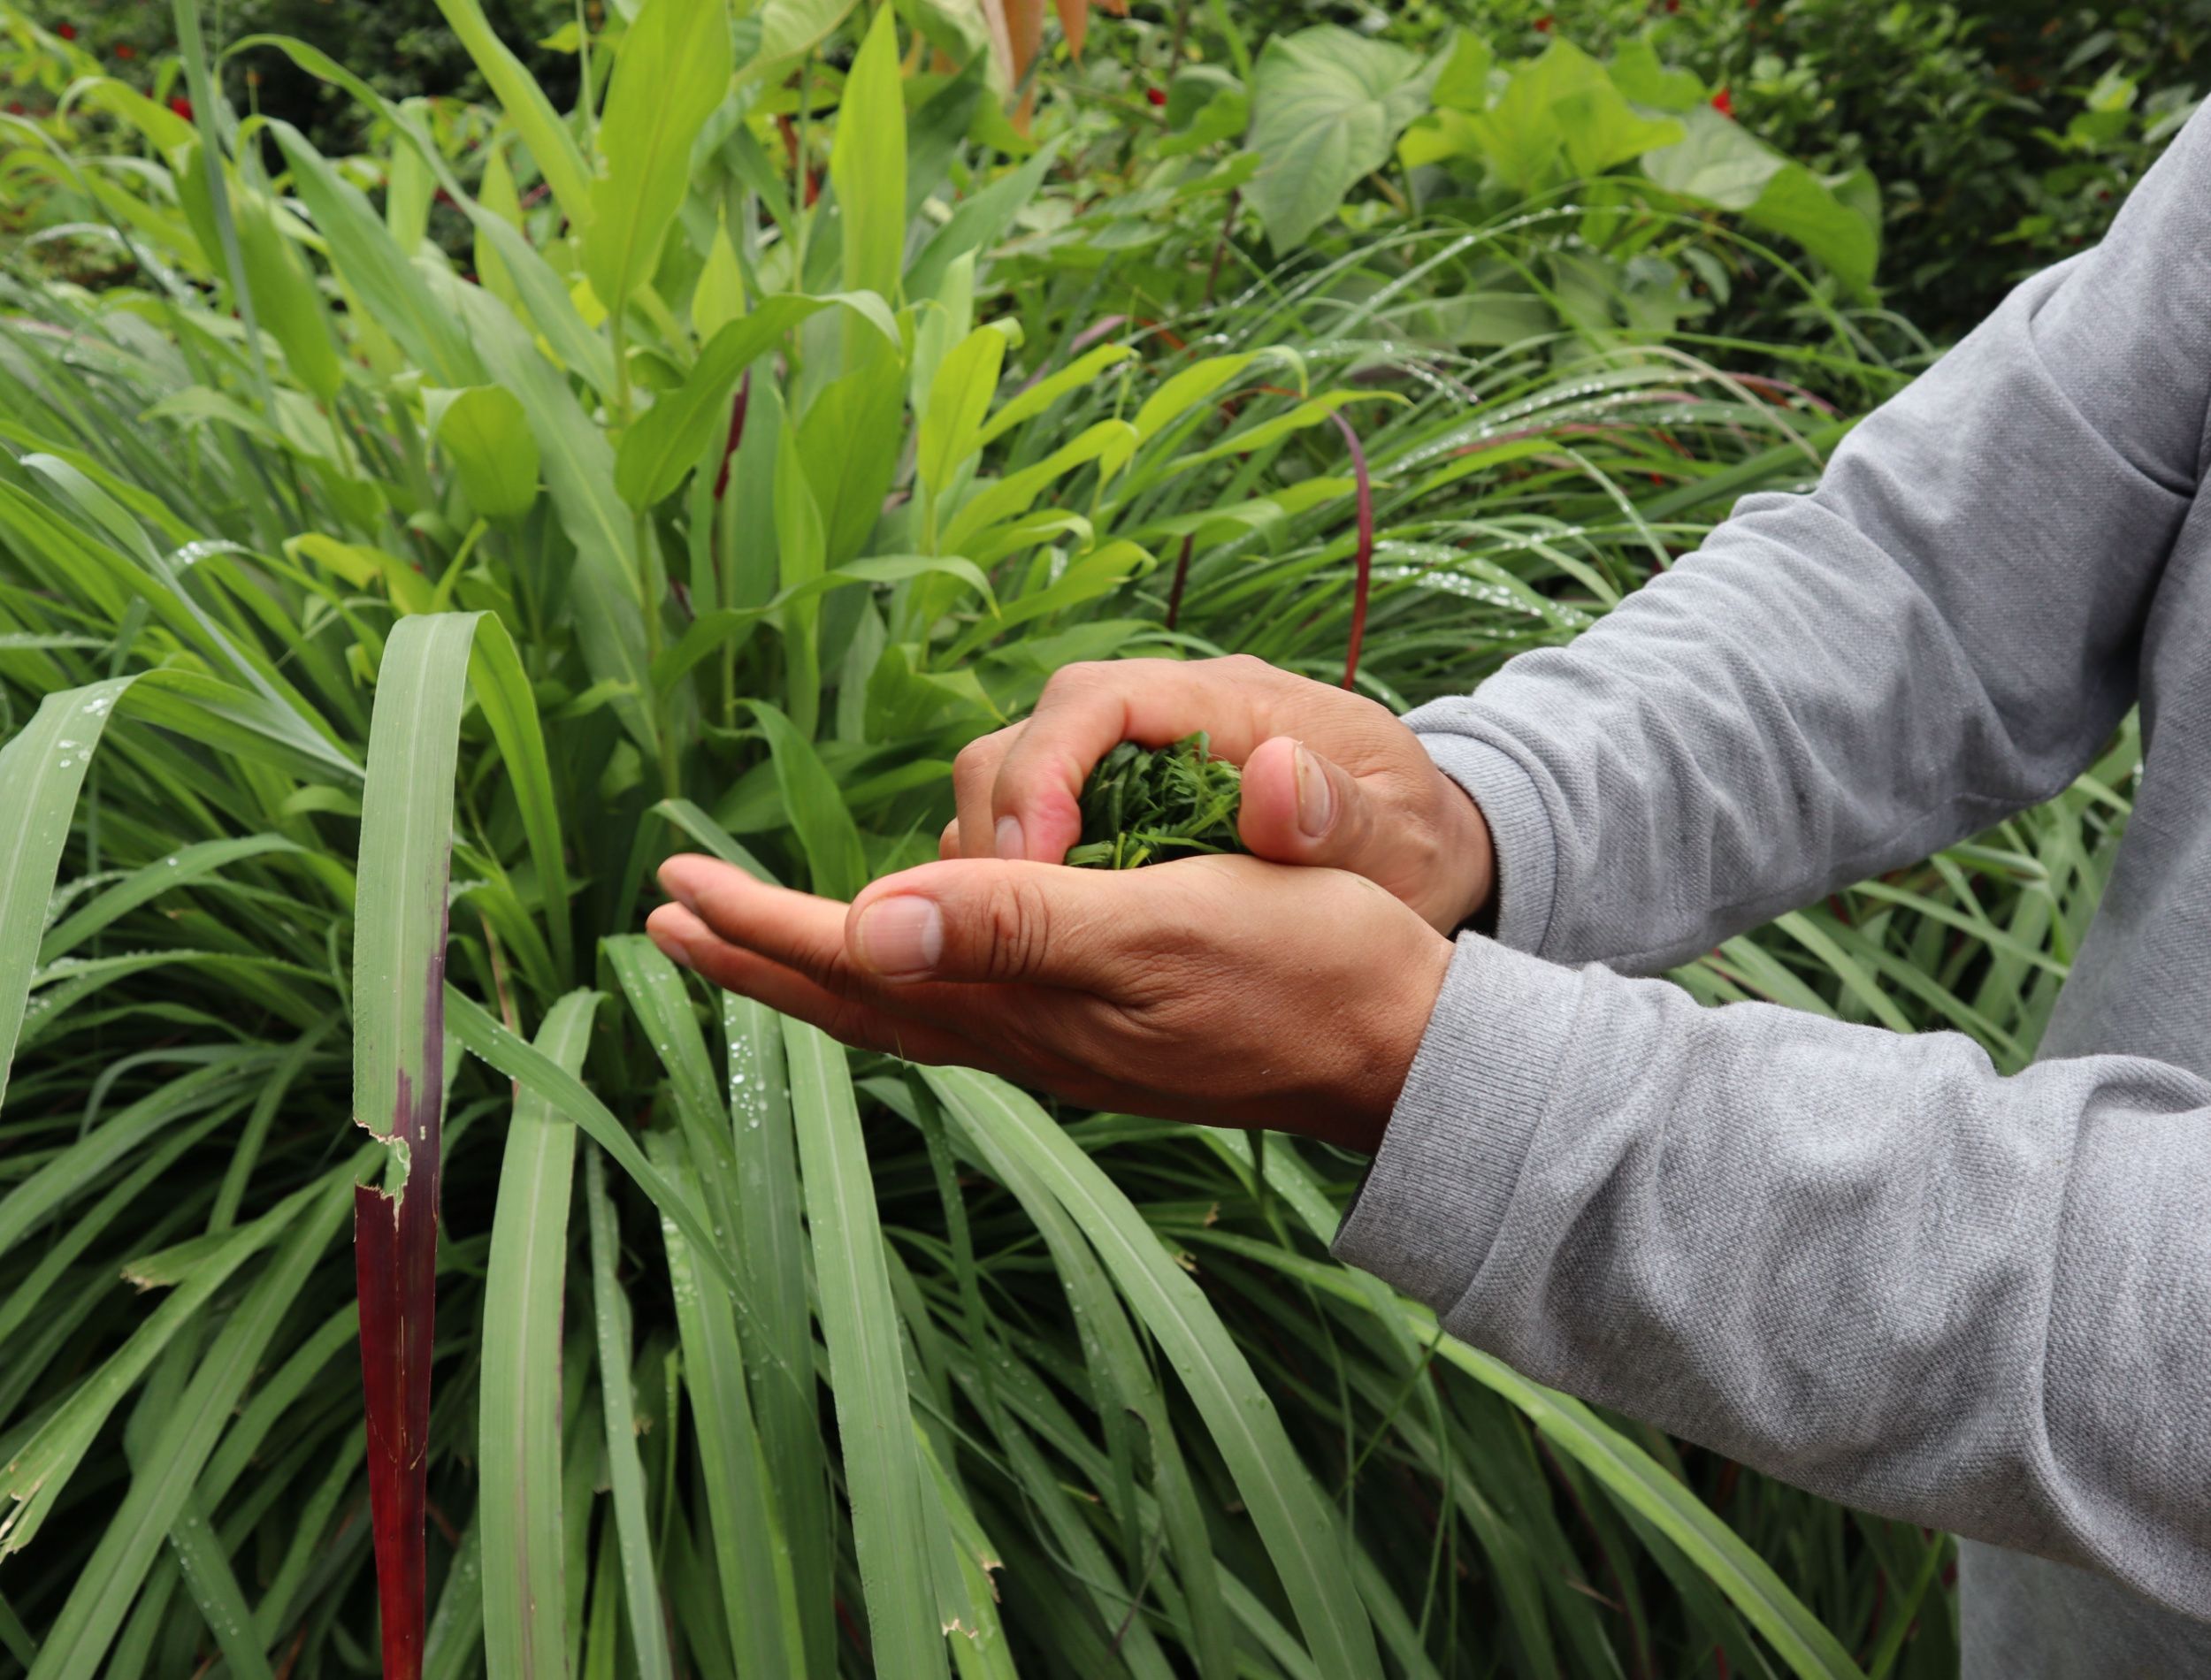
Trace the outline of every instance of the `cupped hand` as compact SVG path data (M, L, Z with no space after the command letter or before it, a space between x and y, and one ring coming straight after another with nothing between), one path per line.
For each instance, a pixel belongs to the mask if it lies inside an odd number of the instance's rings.
M1241 656L1204 661L1134 660L1075 664L1053 675L1030 718L973 742L958 755L953 775L958 815L939 841L943 857L1059 862L1081 836L1080 793L1090 769L1121 740L1158 747L1205 729L1213 752L1243 767L1240 836L1252 854L1274 862L1343 868L1386 889L1442 933L1453 931L1487 902L1494 877L1490 834L1474 803L1434 765L1412 731L1375 701Z
M660 883L675 902L653 912L646 929L663 952L715 983L814 1024L847 1043L924 1063L977 1066L1085 1106L1172 1119L1296 1131L1357 1149L1373 1150L1404 1083L1450 961L1451 943L1373 882L1337 870L1289 868L1241 856L1193 859L1128 872L1083 871L1028 861L953 860L925 865L870 884L851 905L764 884L713 859L684 854L662 865Z

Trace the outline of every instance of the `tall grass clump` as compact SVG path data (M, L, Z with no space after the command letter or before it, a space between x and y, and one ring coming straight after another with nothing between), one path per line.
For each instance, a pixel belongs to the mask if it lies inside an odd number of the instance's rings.
M1540 303L1562 226L1532 213L1277 254L1222 220L1251 164L1231 134L1122 164L1080 158L1102 30L1067 94L1025 103L989 50L930 9L661 0L614 8L557 110L470 0L440 1L496 105L387 100L342 64L342 43L210 39L193 0L176 0L181 92L158 102L5 4L0 51L50 106L7 123L20 211L0 274L0 1669L33 1675L1151 1676L1935 1672L1948 1649L1939 1537L1840 1513L1526 1382L1325 1250L1357 1164L1312 1146L1047 1106L986 1076L849 1054L809 1028L700 989L639 935L650 866L677 844L835 896L931 852L960 745L1022 712L1069 660L1242 650L1336 681L1358 630L1358 684L1395 706L1466 683L1519 647L1566 639L1697 539L1742 491L1806 482L1848 423L1832 393L1896 382L1837 338L1731 372L1738 350L1554 317L1503 346L1467 343L1438 317L1470 274L1510 269ZM2101 881L2131 765L2123 751L2052 808L1693 965L1687 984L1896 1024L1962 1026L2013 1064L2026 1053ZM371 149L333 157L244 99L249 66L274 53L359 103ZM1670 249L1732 236L1653 204Z

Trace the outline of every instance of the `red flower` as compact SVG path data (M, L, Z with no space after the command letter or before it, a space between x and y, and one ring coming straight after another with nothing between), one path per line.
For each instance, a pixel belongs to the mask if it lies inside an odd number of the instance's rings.
M169 102L169 110L189 123L195 119L194 106L186 95L179 95L172 97Z
M1710 100L1711 107L1724 116L1733 118L1733 112L1730 88L1724 87Z
M77 39L77 30L73 25L65 22L57 26L56 33L62 40L72 41Z
M1164 91L1157 88L1151 88L1146 90L1147 100L1153 107L1164 107L1167 103L1167 97Z
M1547 13L1536 19L1534 23L1534 28L1539 33L1548 34L1551 30L1553 20L1553 14Z
M114 49L115 57L119 60L127 61L135 58L135 50L129 42L119 42Z

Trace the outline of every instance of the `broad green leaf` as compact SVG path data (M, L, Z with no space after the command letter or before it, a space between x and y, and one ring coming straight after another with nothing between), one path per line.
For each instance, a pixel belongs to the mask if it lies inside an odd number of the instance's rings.
M524 1093L515 1103L502 1157L486 1279L478 1412L479 1529L482 1548L485 1654L491 1680L559 1671L565 1647L560 1416L563 1299L575 1148L575 1126L537 1093ZM579 990L559 1000L538 1033L537 1048L570 1074L581 1069L599 995Z
M1146 442L1262 358L1260 353L1243 353L1200 359L1172 374L1140 405L1133 423L1139 442Z
M985 447L1007 431L1042 413L1064 396L1090 386L1106 370L1136 355L1133 347L1113 342L1095 347L1062 370L1035 382L998 407L981 430L975 441L977 448Z
M1681 118L1687 134L1679 143L1655 150L1643 158L1643 169L1652 180L1688 200L1740 214L1747 221L1793 239L1854 289L1869 287L1878 256L1878 225L1838 198L1834 189L1716 111L1700 107Z
M930 384L926 408L920 421L915 470L922 482L933 493L941 493L957 466L981 447L981 426L996 391L1007 343L1005 333L988 325L971 332L945 355Z
M723 327L744 316L747 306L743 272L729 233L726 218L718 216L715 236L692 298L692 328L701 341L709 341Z
M267 125L291 169L295 186L330 248L332 263L342 282L372 310L375 318L439 384L457 387L482 384L484 372L460 320L438 301L426 279L393 241L382 221L358 189L344 179L295 128L278 119Z
M895 478L907 433L905 369L901 354L848 330L844 340L845 370L809 405L797 426L803 465L824 522L829 564L838 567L861 554L883 514L884 499Z
M1496 56L1487 41L1468 29L1456 29L1439 55L1442 65L1431 88L1431 97L1438 108L1472 111L1484 110L1489 103L1489 80Z
M1111 479L1134 452L1138 442L1135 428L1124 420L1100 420L1040 462L977 487L972 496L960 506L940 536L940 546L949 552L960 552L993 525L1027 512L1045 488L1077 468L1096 461L1101 483Z
M814 891L827 897L849 901L867 883L868 873L864 849L844 797L812 745L781 712L767 702L754 701L748 705L769 744L778 787L809 867Z
M899 295L906 228L907 145L903 81L899 66L894 7L879 6L847 76L831 152L830 169L840 218L844 289L872 292L894 301Z
M919 1680L948 1672L922 1535L922 1475L868 1156L843 1048L809 1025L785 1019L783 1026L822 1322L873 1658L878 1672Z
M780 592L759 607L724 609L699 617L675 646L666 652L654 668L655 685L664 691L746 626L836 590L874 584L898 583L933 574L958 580L982 596L986 608L994 617L999 610L986 575L971 561L958 555L926 556L891 555L857 560Z
M593 681L614 685L614 708L633 739L651 756L657 752L657 726L653 710L641 702L648 681L634 518L615 491L613 454L602 429L586 415L567 383L537 351L529 336L496 301L479 288L456 286L451 291L499 381L520 399L539 443L547 491L578 554L570 584L579 599L575 627Z
M501 386L479 386L460 390L429 389L424 394L428 429L436 437L472 507L488 520L516 520L535 503L539 486L539 450L519 399Z
M889 346L899 343L898 325L881 300L868 293L814 297L781 294L761 300L750 312L727 323L715 333L681 387L662 395L624 435L616 463L616 484L624 500L634 508L649 507L672 493L700 459L718 430L727 428L732 397L744 370L777 344L793 326L825 308L839 305L876 328Z
M437 0L440 11L504 110L570 222L580 227L590 219L590 173L573 138L532 75L496 34L478 0Z
M761 28L758 49L742 68L745 79L771 79L830 34L852 10L855 0L767 0L758 9Z
M501 152L495 147L483 179L484 203L472 197L448 165L441 151L405 109L384 98L359 77L319 50L288 35L255 34L231 43L231 54L265 45L281 50L305 72L347 91L368 111L381 116L432 172L440 189L470 219L477 235L478 263L486 289L526 316L562 363L584 375L602 395L614 392L613 360L606 341L584 326L563 283L522 232L519 203ZM562 207L574 219L582 213L562 199Z
M1639 35L1621 42L1609 65L1611 80L1624 95L1638 104L1672 113L1684 113L1707 103L1710 91L1702 80L1692 71L1664 65L1649 36Z
M556 963L566 968L570 947L569 887L554 777L536 703L517 650L501 619L487 614L477 618L470 662L471 691L498 747L509 787L516 799L536 874L539 897Z
M796 435L786 424L777 452L774 473L774 521L779 564L779 594L791 601L780 617L785 653L788 715L799 737L810 740L816 731L821 685L819 650L820 611L811 588L826 574L827 538Z
M772 875L756 858L700 806L687 799L667 799L654 807L654 812L689 836L713 856L742 869L760 881L772 881Z
M623 40L598 137L606 171L592 184L590 219L584 238L584 265L601 303L617 316L628 306L632 294L657 268L664 240L689 188L691 151L699 132L729 90L731 60L729 11L724 0L647 0Z
M259 321L282 347L287 367L301 384L325 403L335 396L344 378L344 369L330 325L326 305L291 240L281 232L267 196L259 191L233 189L232 203L243 270L256 304Z
M1232 456L1245 454L1270 447L1290 433L1320 424L1339 409L1354 401L1388 400L1390 393L1374 393L1339 388L1309 399L1286 412L1232 433L1219 443L1171 462L1167 470L1173 471Z
M948 219L915 256L906 278L906 294L912 299L941 298L952 264L964 256L981 254L1004 239L1021 210L1034 200L1043 181L1059 155L1061 142L1056 138L1042 147L1016 169L960 199Z
M1386 164L1397 136L1427 106L1428 88L1441 66L1427 66L1407 50L1329 24L1268 38L1256 65L1249 146L1263 161L1244 191L1277 251L1297 248L1333 213L1354 183Z
M1683 137L1681 126L1671 118L1652 119L1638 114L1611 81L1602 65L1569 42L1556 39L1541 57L1519 67L1496 106L1462 117L1452 114L1443 132L1465 136L1489 163L1500 181L1525 195L1566 176L1589 177Z

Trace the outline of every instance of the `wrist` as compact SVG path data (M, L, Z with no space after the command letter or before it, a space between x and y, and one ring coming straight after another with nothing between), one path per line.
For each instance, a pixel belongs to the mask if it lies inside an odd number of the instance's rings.
M1496 871L1494 842L1488 824L1476 800L1459 783L1438 768L1434 773L1439 786L1436 796L1443 834L1441 878L1446 883L1438 914L1430 920L1446 938L1480 918L1494 925Z
M1454 945L1448 936L1426 931L1405 961L1396 966L1396 974L1373 1024L1371 1048L1364 1058L1358 1086L1343 1109L1349 1123L1339 1136L1328 1140L1366 1154L1377 1153L1427 1032L1451 965Z

